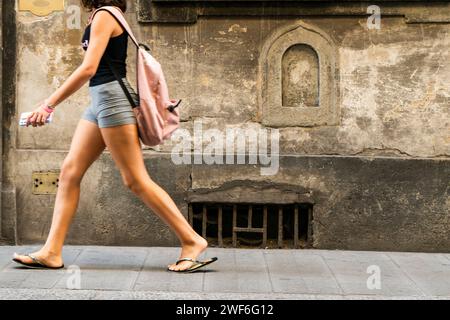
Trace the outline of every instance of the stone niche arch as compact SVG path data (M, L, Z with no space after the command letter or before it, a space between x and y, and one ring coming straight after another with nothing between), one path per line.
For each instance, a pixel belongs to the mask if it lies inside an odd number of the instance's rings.
M261 52L259 64L259 98L263 124L272 127L339 125L339 119L338 56L338 51L332 39L320 29L305 23L299 20L295 23L278 29L267 38Z

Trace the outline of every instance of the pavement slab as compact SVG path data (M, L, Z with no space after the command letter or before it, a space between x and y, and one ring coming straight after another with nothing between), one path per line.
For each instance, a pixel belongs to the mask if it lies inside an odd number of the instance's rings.
M263 249L210 248L198 258L203 260L217 255L218 261L194 273L178 274L166 270L168 265L176 261L179 256L180 248L170 247L150 247L65 246L63 256L66 268L61 270L45 270L27 269L11 261L13 252L26 253L36 251L40 246L0 246L0 299L228 299L420 299L450 299L450 255L435 253L385 252L354 251Z

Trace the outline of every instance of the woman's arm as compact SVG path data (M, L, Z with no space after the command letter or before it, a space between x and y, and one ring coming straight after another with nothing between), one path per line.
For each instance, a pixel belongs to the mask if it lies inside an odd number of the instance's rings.
M111 14L105 11L99 11L95 16L92 22L89 45L82 63L56 91L43 102L39 104L37 108L29 117L29 124L35 125L44 125L49 114L42 108L48 105L55 106L59 104L81 88L88 80L94 76L98 68L101 58L105 51L110 38L117 27L121 27Z

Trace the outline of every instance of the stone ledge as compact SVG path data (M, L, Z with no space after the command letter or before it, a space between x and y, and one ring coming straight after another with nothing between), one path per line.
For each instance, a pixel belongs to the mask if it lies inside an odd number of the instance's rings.
M142 23L195 23L199 16L259 16L270 17L293 16L294 9L299 9L299 13L294 15L299 16L367 16L367 7L373 3L368 1L345 0L338 3L332 1L312 0L290 0L278 1L256 0L245 1L225 0L151 0L137 0L137 9L138 21ZM416 0L412 1L402 0L382 0L377 2L382 6L382 16L404 16L407 23L443 23L450 22L450 10L449 1L430 1Z
M247 0L243 1L235 0L152 0L153 2L168 3L184 2L183 3L191 2L195 3L200 2L206 3L205 2L219 3L221 2L225 3L242 2L251 2L272 3L276 2L295 3L325 3L336 2L338 1L322 0L275 0L277 1L271 0ZM450 2L450 0L443 0L445 1L437 0L380 0L377 2L421 2L425 3L434 2ZM356 2L360 3L365 2L369 2L371 1L349 0L341 0L338 2Z

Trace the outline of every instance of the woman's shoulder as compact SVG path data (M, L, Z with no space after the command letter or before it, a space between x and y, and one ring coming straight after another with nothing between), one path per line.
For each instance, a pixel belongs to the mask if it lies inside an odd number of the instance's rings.
M100 8L101 9L98 9L92 13L90 19L89 17L88 25L91 25L95 22L93 21L97 22L99 21L102 23L114 22L117 20L113 14L105 8L104 9Z
M125 31L121 24L116 18L113 14L106 10L99 10L92 18L89 24L91 32L99 32L104 33L115 32L112 30L120 30L118 29Z
M95 20L104 19L108 19L109 17L113 18L113 14L106 9L99 8L101 9L96 10L91 17L91 23L95 21Z

